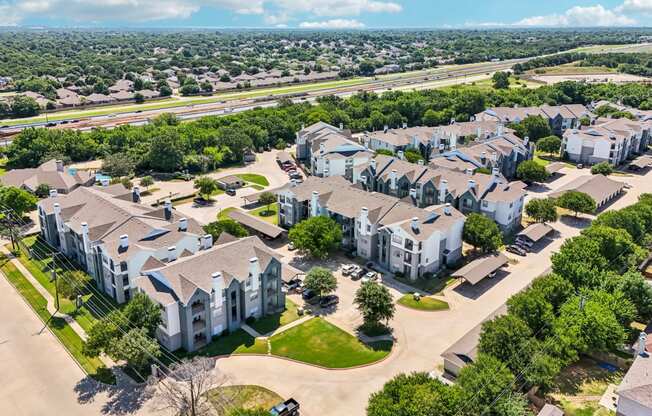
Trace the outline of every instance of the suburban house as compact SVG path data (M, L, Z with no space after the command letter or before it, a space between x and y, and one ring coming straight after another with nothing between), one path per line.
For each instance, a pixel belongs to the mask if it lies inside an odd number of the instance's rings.
M293 183L276 191L279 202L279 225L288 228L307 218L322 215L328 216L341 225L343 234L342 247L368 260L374 261L387 270L404 274L408 278L414 279L427 273L436 273L442 266L455 264L461 256L462 242L462 231L465 217L448 203L424 209L394 197L376 192L368 192L340 177L332 177L324 179L311 177L301 184Z
M25 189L34 193L39 185L48 185L50 189L62 194L67 194L80 186L91 186L95 181L95 176L86 171L81 171L73 169L65 169L63 162L59 160L52 159L42 164L37 168L16 169L8 171L4 175L0 177L0 182L6 186L12 186Z
M318 122L297 132L297 148L296 155L297 159L307 164L312 175L321 177L340 176L351 177L353 168L367 162L374 156L367 148L352 140L350 132L323 122Z
M458 137L453 135L442 142L436 142L430 157L430 166L465 171L469 169L475 170L480 168L491 169L497 168L502 175L510 179L515 178L518 165L524 161L532 159L534 152L534 144L530 143L528 138L522 139L513 134L512 129L503 129L502 125L497 125L495 134L489 135L481 134L479 138L460 146L456 145Z
M408 128L405 122L401 128L391 129L386 126L382 131L364 132L361 138L366 147L374 151L383 150L388 150L395 154L400 152L404 152L408 149L414 149L427 157L435 140L433 127L420 126Z
M202 228L195 220L181 217L175 213L169 200L160 209L140 204L140 192L137 186L128 192L121 184L105 187L79 187L67 195L61 195L52 190L49 198L41 200L37 206L42 236L49 244L80 265L95 279L98 287L117 302L122 303L130 299L135 288L135 279L146 269L158 267L212 246L212 237L204 235Z
M641 333L637 343L634 347L636 354L634 362L625 375L621 383L616 390L618 398L616 413L619 416L647 416L652 414L652 359L651 355L652 349L652 342L648 340L649 336L652 332L652 328L650 325Z
M437 169L419 164L413 164L396 158L379 155L354 173L354 181L367 190L407 199L416 206L427 207L432 205L449 203L464 214L475 212L481 213L495 220L503 231L509 231L520 225L525 191L525 184L519 181L509 182L500 173L497 168L492 169L492 174L475 173L470 168L465 172L441 168Z
M595 124L584 128L567 130L563 135L561 151L562 156L573 162L587 164L593 164L603 162L607 162L615 166L619 165L635 155L645 152L651 140L652 132L652 122L640 122L623 118L621 119L597 119Z
M152 268L143 269L142 274L136 280L138 290L146 294L161 306L162 322L157 331L157 338L166 348L173 351L183 347L187 351L194 351L210 342L212 337L237 330L250 317L258 318L281 311L285 306L285 296L282 290L282 268L279 255L265 245L256 236L240 239L230 238L196 254Z
M505 124L512 123L518 124L526 118L530 116L540 116L547 120L554 134L561 135L565 130L570 129L579 128L581 119L585 117L592 118L592 113L584 105L578 104L567 104L569 105L552 106L546 105L538 107L497 107L489 108L478 114L474 117L476 121L497 121Z

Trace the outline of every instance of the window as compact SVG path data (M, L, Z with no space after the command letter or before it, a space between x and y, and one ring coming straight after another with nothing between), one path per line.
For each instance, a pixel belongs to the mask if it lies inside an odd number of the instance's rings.
M487 206L488 208L489 203L488 205L488 201L482 201L482 207L486 208Z
M405 243L404 246L406 250L408 250L412 251L413 249L414 244L412 240L408 239L405 239Z

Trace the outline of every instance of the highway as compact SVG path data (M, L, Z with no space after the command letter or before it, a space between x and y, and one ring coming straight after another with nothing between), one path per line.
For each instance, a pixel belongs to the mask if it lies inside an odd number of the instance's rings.
M450 85L462 83L469 77L488 76L497 71L506 70L512 67L515 63L527 61L529 59L517 59L507 61L473 64L460 67L434 69L417 73L396 74L375 78L370 78L368 82L352 86L318 88L319 84L314 84L315 89L307 92L287 94L272 94L267 96L255 98L226 100L204 104L184 105L180 103L178 107L150 110L124 112L83 118L72 113L68 119L48 123L44 122L37 122L21 124L0 129L0 137L11 137L27 127L43 127L65 129L74 129L85 131L101 127L110 129L123 125L143 125L148 123L150 119L164 113L172 113L182 120L190 120L212 115L221 116L249 110L258 107L275 107L281 98L288 98L295 102L313 102L320 97L332 95L343 97L347 97L362 91L381 92L398 88L403 89L410 88L419 89L426 88L434 83L450 81Z

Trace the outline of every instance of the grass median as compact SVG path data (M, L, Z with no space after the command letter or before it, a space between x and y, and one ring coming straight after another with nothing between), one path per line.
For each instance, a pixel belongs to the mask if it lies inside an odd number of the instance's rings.
M406 294L399 299L397 303L403 306L413 309L423 311L435 311L448 310L449 306L447 302L436 299L429 297L421 297L418 301L413 294Z
M112 373L102 362L99 358L91 358L86 356L82 353L82 349L84 342L81 338L67 323L63 318L52 317L47 308L47 301L15 266L4 256L0 256L0 269L8 280L10 281L19 293L33 309L39 317L48 327L89 376L104 383L111 384L115 384L115 378Z

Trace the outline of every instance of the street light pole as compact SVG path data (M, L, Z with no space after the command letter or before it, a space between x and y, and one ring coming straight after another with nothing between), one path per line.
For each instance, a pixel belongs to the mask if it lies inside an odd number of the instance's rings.
M58 284L58 278L55 265L55 260L54 262L55 257L53 257L53 263L51 267L51 272L52 280L54 281L55 291L55 306L57 311L58 311L60 306L59 301Z

